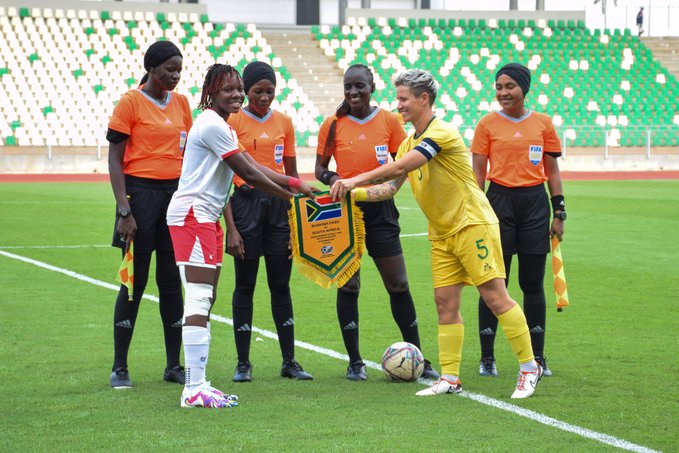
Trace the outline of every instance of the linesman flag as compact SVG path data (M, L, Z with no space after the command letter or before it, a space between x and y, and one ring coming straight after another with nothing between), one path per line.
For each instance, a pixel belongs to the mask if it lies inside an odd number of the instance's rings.
M128 288L128 301L133 301L134 272L134 262L133 241L129 241L127 245L124 257L120 266L116 280Z
M569 300L565 275L559 240L556 236L552 236L552 268L554 276L554 286L556 297L556 301L557 311L559 312L563 311L563 307L569 306Z

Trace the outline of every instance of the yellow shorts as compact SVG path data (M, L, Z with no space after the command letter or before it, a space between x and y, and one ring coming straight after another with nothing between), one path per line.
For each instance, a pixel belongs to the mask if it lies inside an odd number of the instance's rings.
M459 284L478 286L495 278L506 278L501 243L499 224L487 225L483 224L465 227L457 233L443 240L432 240L432 271L434 287L437 288Z

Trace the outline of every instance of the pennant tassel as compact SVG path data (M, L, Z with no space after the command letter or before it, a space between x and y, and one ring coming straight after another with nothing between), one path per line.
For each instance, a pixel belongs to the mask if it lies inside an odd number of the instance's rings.
M365 239L365 231L362 210L352 202L346 202L351 210L351 227L354 241L354 245L346 256L329 269L315 264L303 254L300 243L303 237L298 227L304 219L297 218L300 214L294 206L288 211L289 222L291 230L291 252L296 261L298 271L306 278L324 288L329 288L334 285L338 287L344 286L349 280L360 268Z
M133 302L134 273L134 250L133 241L128 241L123 259L119 269L116 280L126 287L128 288L128 301Z
M569 306L569 300L565 275L562 256L560 246L560 241L555 235L552 239L552 268L554 276L554 286L556 298L556 306L558 312L562 312L564 307Z

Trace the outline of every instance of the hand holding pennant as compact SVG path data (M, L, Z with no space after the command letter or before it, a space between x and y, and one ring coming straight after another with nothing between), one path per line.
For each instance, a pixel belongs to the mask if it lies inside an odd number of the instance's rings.
M552 268L554 276L554 286L557 303L556 301L557 311L559 312L563 311L563 307L569 306L569 301L566 281L562 257L560 247L560 241L556 236L552 236Z
M128 288L128 301L133 301L134 271L134 262L133 241L128 241L123 259L119 269L116 280Z

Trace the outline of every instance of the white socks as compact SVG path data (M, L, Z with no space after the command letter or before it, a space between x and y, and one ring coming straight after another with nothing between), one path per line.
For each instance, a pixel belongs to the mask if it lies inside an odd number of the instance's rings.
M525 372L536 372L538 368L538 363L534 360L530 361L532 362L522 363L520 365L520 371Z
M199 385L205 381L205 371L208 359L210 337L208 328L196 326L188 326L184 325L182 331L182 336L185 359L185 387L194 387Z

